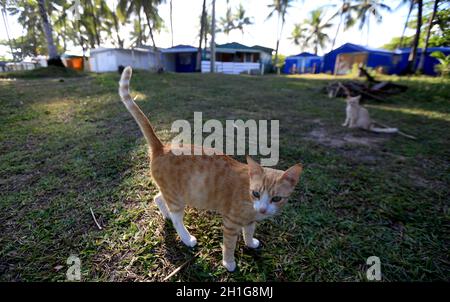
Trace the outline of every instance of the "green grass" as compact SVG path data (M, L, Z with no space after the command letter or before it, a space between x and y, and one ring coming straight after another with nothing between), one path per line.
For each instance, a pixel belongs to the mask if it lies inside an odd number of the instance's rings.
M368 107L374 118L418 137L416 141L393 135L381 135L343 128L344 100L329 99L321 90L332 77L260 77L192 74L155 74L135 72L131 85L133 93L163 139L168 141L172 135L168 130L175 119L193 120L193 111L202 111L204 119L280 119L280 169L301 161L305 168L301 182L283 214L257 225L256 236L264 245L256 251L245 249L241 238L236 252L238 271L230 275L221 265L221 222L217 215L189 209L186 218L187 227L200 243L192 250L182 245L170 222L163 221L152 200L157 191L149 173L146 145L136 124L119 100L117 93L118 73L64 79L2 80L0 86L0 280L64 281L67 268L66 260L72 253L81 257L82 281L118 281L161 280L186 261L192 259L171 281L365 281L366 259L373 255L380 257L383 281L432 280L449 280L450 272L449 246L450 122L450 81L429 78L390 78L409 86L407 93L391 97L384 103L369 103ZM97 229L90 213L91 207L103 228Z
M82 77L86 75L85 73L81 72L68 68L64 68L51 66L44 68L38 68L28 71L20 71L4 72L0 73L0 79L34 79L49 78L64 77L62 78L71 77Z

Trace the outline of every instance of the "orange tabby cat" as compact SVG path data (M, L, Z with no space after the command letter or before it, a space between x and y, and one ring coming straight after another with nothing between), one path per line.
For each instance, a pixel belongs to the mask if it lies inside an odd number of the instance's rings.
M132 99L129 92L129 84L133 69L126 67L123 72L119 84L119 93L123 102L138 124L150 147L151 174L161 192L153 199L164 217L170 218L176 231L185 245L192 247L196 245L196 238L189 233L183 223L184 210L186 205L201 209L213 210L220 213L223 218L223 265L230 271L234 271L236 266L234 253L239 233L242 230L245 243L248 247L255 248L259 247L259 241L253 237L255 229L255 222L275 214L286 204L289 196L293 191L299 179L302 169L300 164L294 165L286 171L264 168L247 156L247 165L239 162L226 155L175 155L172 151L174 147L163 145L156 135L149 121ZM194 146L184 146L180 148L199 148Z

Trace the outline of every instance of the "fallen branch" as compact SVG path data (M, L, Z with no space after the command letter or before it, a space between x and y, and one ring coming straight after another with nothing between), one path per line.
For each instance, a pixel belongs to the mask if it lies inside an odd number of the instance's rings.
M90 206L90 211L92 216L95 223L99 229L100 230L102 230L102 228L98 222L91 207Z
M175 275L184 267L190 262L194 259L199 255L201 251L198 251L194 256L187 260L173 271L167 276L163 279L163 281L167 281L168 280Z

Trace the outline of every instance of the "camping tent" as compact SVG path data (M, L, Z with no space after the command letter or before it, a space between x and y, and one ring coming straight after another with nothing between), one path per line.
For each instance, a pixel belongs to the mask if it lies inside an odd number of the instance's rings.
M436 75L435 66L440 62L435 58L430 55L436 51L440 51L446 55L450 55L450 47L432 47L428 48L425 56L424 67L423 73L427 75ZM412 48L403 48L397 50L394 52L393 61L395 65L392 71L393 74L399 74L399 75L403 74L407 71L408 63L408 58ZM422 49L418 49L417 53L416 68L418 64L422 53Z
M321 70L322 61L322 57L306 52L303 52L297 55L290 56L285 59L285 64L282 71L287 74L298 73L319 73Z
M324 55L324 59L323 72L335 74L344 74L349 72L352 68L354 64L362 64L371 68L382 68L384 73L391 74L394 67L393 60L393 52L387 50L370 48L350 43L347 43L334 50Z

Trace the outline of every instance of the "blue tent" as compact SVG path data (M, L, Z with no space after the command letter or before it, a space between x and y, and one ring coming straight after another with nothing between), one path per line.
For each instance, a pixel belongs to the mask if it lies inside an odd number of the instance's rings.
M297 55L290 56L285 59L285 63L282 72L286 74L295 73L318 73L321 71L322 57L306 52L303 52Z
M383 67L387 73L392 73L393 65L393 52L387 50L370 48L350 43L346 43L336 49L331 51L324 56L323 72L329 72L335 74L336 60L340 54L362 53L367 54L367 59L365 65L372 68Z
M435 58L431 57L431 53L436 51L440 51L446 55L450 55L450 47L432 47L428 48L425 56L424 67L423 73L427 75L436 75L435 66L440 62ZM408 59L411 49L412 48L403 48L395 51L394 53L393 60L395 65L392 71L393 74L399 74L399 75L403 74L407 71L408 63ZM418 49L417 54L416 67L418 66L421 54L422 54L422 49Z

